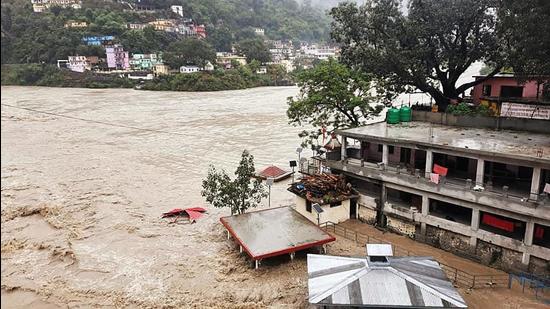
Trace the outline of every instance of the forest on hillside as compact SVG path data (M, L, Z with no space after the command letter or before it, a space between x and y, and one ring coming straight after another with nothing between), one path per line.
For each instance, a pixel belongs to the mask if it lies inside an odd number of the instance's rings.
M173 18L180 17L169 10L171 5L183 5L185 17L194 19L197 23L205 24L208 36L206 40L216 51L228 51L235 44L254 36L254 27L264 28L267 39L302 41L325 41L329 39L330 20L324 11L307 3L300 4L293 0L155 0L148 1L154 8L154 13L147 13L131 10L125 1L83 0L82 9L62 9L56 6L43 13L33 13L31 0L2 0L1 33L1 63L54 63L59 59L66 59L69 54L100 55L104 52L100 47L84 45L81 39L87 35L114 35L119 43L133 48L139 52L162 52L169 44L181 39L174 34L151 29L133 30L127 28L127 24L148 22L158 18ZM83 29L65 28L65 23L70 20L86 21L89 26Z

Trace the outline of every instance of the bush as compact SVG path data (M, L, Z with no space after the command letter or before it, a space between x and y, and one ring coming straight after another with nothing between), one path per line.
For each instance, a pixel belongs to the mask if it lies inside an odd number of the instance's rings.
M473 112L469 105L465 103L460 103L458 104L452 104L448 106L446 112L456 116L471 115Z

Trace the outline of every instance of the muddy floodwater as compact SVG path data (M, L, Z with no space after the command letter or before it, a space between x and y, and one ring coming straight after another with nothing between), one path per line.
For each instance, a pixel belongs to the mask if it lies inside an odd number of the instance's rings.
M229 214L227 210L216 209L206 204L200 194L201 184L210 163L233 172L244 148L255 156L258 169L273 163L288 168L288 161L297 159L296 149L300 143L297 133L303 129L289 126L286 116L286 98L297 93L296 87L259 88L235 91L203 93L153 92L118 89L101 90L29 87L2 87L1 112L2 306L47 308L66 307L302 307L306 305L307 275L303 256L292 262L268 263L256 271L250 268L250 263L225 236L218 217ZM209 213L195 224L175 223L160 218L161 213L174 207L206 206ZM293 201L285 183L278 183L272 188L271 205L287 205Z

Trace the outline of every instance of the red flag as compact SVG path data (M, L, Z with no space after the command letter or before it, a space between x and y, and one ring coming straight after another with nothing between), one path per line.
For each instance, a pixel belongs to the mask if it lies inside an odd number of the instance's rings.
M435 164L434 163L433 172L438 174L442 176L446 176L449 169L442 166Z

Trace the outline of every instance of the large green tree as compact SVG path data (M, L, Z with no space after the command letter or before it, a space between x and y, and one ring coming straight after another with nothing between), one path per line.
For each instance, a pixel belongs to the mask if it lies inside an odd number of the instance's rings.
M248 62L253 62L251 61L256 60L261 63L265 63L271 61L271 55L267 46L262 39L250 39L239 42L237 48L238 52L245 55Z
M366 124L368 120L382 111L384 102L383 89L375 90L375 85L370 76L360 70L352 69L336 60L330 59L319 64L311 69L300 72L297 77L300 90L298 96L288 98L288 106L287 115L291 124L298 126L306 125L314 127L308 131L303 131L300 135L304 140L303 146L309 144L315 147L324 127L329 133L335 129L357 127Z
M223 170L218 170L214 167L210 166L207 177L202 183L203 189L200 194L205 197L208 202L217 208L222 208L229 207L231 210L231 214L243 214L250 208L257 207L262 198L267 196L265 188L258 179L254 178L255 169L253 156L245 150L242 154L240 163L235 172L235 179L233 179Z
M525 80L530 79L534 79L548 82L548 76L550 76L550 1L546 0L502 0L497 13L499 20L497 28L497 32L507 52L506 55L509 66L513 69L514 73Z
M460 76L476 61L484 61L494 63L494 69L488 74L488 78L499 72L505 60L502 55L503 51L495 31L497 18L493 11L495 0L411 0L407 15L400 8L401 0L368 0L363 6L347 3L331 10L331 14L334 18L332 36L342 47L342 59L348 64L374 74L378 78L395 87L396 91L417 89L430 94L435 100L442 111L454 99L471 87L484 81L482 79L462 84L457 84Z
M165 62L173 68L178 68L181 66L191 64L202 67L209 61L214 64L216 58L216 54L212 46L203 40L195 39L183 39L185 40L177 41L169 45L163 56Z

